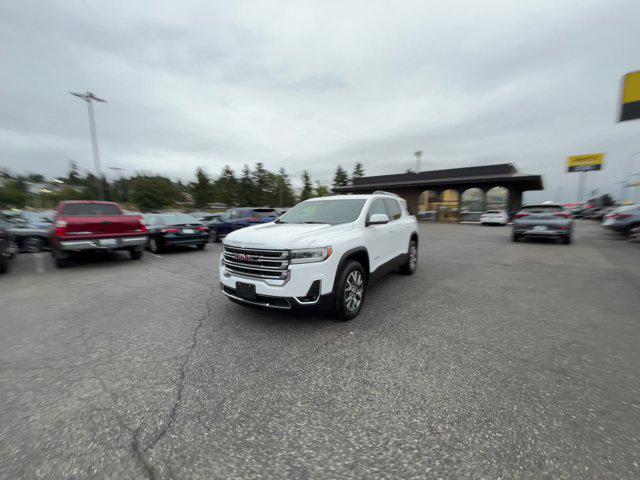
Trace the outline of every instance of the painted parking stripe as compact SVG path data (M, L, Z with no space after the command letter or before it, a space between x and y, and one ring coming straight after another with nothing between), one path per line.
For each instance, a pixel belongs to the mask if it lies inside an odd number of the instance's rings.
M37 252L33 254L37 273L43 273L45 272L44 263L44 256L42 252Z

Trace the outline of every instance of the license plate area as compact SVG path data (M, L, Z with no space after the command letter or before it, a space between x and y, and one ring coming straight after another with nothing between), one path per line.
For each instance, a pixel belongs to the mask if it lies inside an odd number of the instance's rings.
M546 231L547 229L547 227L542 225L537 225L532 229L535 231Z
M239 297L254 300L257 298L255 286L254 284L249 284L241 282L236 282L236 292Z
M117 246L117 240L115 239L103 239L99 240L99 246L109 247L113 247Z
M194 229L183 229L182 232L184 234L193 234L195 233Z

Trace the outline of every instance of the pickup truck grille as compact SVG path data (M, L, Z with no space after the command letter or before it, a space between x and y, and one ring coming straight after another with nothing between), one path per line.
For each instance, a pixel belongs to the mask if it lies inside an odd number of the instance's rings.
M287 250L266 250L231 247L225 245L223 251L223 262L227 270L236 275L256 278L284 280L288 277L289 255Z

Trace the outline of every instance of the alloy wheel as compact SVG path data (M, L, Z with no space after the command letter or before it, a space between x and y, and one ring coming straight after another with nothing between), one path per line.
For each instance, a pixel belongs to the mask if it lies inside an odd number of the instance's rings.
M348 310L352 312L357 311L361 306L364 290L364 282L363 277L360 271L356 270L350 273L346 281L344 293L345 305Z

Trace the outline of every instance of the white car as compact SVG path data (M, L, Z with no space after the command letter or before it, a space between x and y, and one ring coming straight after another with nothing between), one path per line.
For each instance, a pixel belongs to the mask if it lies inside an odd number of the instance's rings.
M508 221L508 215L506 211L500 210L489 210L481 214L480 219L480 223L483 225L493 224L494 225L507 225Z
M276 309L331 313L344 320L353 319L360 311L364 302L367 287L376 279L395 269L410 275L416 271L418 259L418 231L416 218L409 214L405 201L398 196L384 192L364 195L344 195L311 199L300 203L274 222L253 226L232 232L224 239L219 272L222 292L236 303Z

